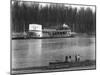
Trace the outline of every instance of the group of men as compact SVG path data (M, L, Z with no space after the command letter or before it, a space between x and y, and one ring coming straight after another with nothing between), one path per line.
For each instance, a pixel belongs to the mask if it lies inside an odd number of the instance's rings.
M66 56L65 58L65 62L72 62L72 57L70 56ZM79 62L80 60L80 55L75 55L75 62Z

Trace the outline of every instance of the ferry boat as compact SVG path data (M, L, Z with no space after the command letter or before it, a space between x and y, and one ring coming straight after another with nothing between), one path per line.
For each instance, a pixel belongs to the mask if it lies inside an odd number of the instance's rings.
M32 37L36 38L34 37L39 38L49 38L62 37L70 37L71 35L71 30L68 25L65 25L65 23L62 27L54 28L44 28L43 30L41 25L36 25L32 24L29 28L28 37L32 38Z

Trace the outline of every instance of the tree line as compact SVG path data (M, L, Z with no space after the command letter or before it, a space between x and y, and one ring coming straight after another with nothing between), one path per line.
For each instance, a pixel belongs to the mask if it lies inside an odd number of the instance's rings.
M63 24L67 24L71 29L72 31L80 33L95 33L96 25L96 12L93 12L92 9L89 8L89 7L85 9L83 6L79 11L77 8L67 7L63 6L65 5L59 6L59 4L53 5L48 5L50 6L46 5L45 7L40 7L39 4L35 4L35 3L30 6L28 6L25 4L24 3L20 5L18 4L20 3L16 2L11 6L11 23L12 31L15 32L21 32L25 31L23 30L28 31L29 27L29 24L40 24L44 27L42 28L59 27L63 25Z

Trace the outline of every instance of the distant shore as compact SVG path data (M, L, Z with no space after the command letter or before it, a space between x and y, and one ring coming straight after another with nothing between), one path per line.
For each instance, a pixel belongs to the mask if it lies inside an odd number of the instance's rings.
M27 38L23 37L18 37L12 38L12 40L16 40L25 39L47 39L60 38L72 38L74 36L68 36L66 37L25 37Z
M73 34L70 36L61 36L57 37L59 36L49 37L35 37L37 36L31 37L26 37L22 36L14 37L10 38L13 40L17 40L28 39L47 39L60 38L68 38L81 37L96 37L96 34L92 34L80 33L75 33L77 34Z

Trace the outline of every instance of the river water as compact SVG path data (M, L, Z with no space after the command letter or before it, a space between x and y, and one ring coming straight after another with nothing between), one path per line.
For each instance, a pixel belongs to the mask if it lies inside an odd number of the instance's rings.
M93 37L89 38L91 37L77 37L75 38L61 38L45 39L35 39L19 40L12 40L12 68L25 68L30 67L45 66L49 65L49 62L61 61L65 61L65 56L72 56L72 61L76 60L75 59L75 55L77 54L80 55L81 61L86 60L95 60L95 38Z

